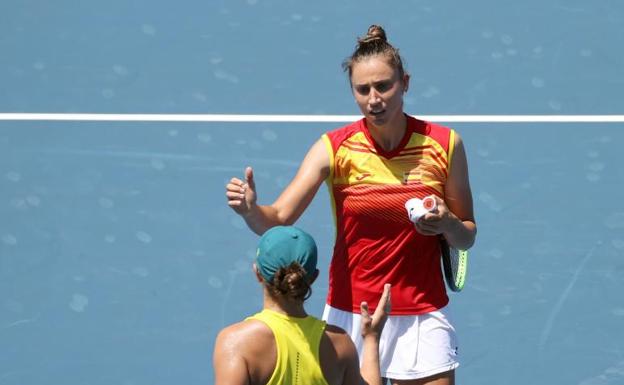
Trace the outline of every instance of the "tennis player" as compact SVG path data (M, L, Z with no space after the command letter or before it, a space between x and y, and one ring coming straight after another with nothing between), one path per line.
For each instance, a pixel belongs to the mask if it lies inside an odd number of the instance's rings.
M363 341L362 365L360 370L357 351L348 334L343 330L307 314L304 308L304 302L311 294L311 285L318 275L317 262L317 247L312 237L300 229L290 226L277 226L266 232L260 239L254 269L257 279L262 285L264 301L263 310L241 322L225 328L218 335L214 351L215 385L321 385L360 384L381 385L382 381L379 369L379 337L389 311L390 301L390 286L386 285L373 315L369 316L367 303L361 303L361 337Z
M409 87L410 76L405 70L398 49L389 43L383 28L374 24L358 42L353 53L342 65L349 76L353 96L364 117L353 123L324 134L309 150L293 180L271 205L258 205L253 170L248 166L243 179L232 178L225 188L229 207L243 217L249 227L260 235L273 226L293 224L308 206L323 182L327 183L336 227L336 237L329 275L329 290L323 320L347 330L360 350L362 345L358 330L360 301L367 301L373 308L385 282L392 282L393 307L380 341L380 362L382 375L395 384L452 385L459 362L457 336L447 305L449 301L441 270L439 235L443 236L452 247L466 250L475 242L476 231L466 155L462 140L455 130L415 118L405 113L403 99ZM406 217L404 204L411 198L422 198L435 195L437 211L425 214L414 224Z

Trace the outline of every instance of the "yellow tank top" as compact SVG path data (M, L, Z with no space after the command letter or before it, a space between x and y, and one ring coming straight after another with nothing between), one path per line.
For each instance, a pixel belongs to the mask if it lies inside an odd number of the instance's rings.
M300 318L291 317L268 309L264 310L248 318L264 322L272 331L275 337L277 349L277 356L276 367L267 385L328 385L321 370L319 358L319 347L326 323L323 321L311 316Z

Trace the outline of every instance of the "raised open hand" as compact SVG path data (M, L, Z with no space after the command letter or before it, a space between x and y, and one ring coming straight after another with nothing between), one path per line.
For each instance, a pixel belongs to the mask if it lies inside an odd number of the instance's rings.
M384 289L376 309L372 316L369 313L368 303L364 302L361 303L361 333L364 338L368 336L373 336L378 338L381 334L385 322L391 310L391 298L390 294L391 284L385 284Z
M228 201L228 205L237 213L242 216L244 216L248 214L256 203L257 198L255 188L255 183L253 175L253 170L250 166L245 169L245 181L235 177L234 176L226 186L226 196Z

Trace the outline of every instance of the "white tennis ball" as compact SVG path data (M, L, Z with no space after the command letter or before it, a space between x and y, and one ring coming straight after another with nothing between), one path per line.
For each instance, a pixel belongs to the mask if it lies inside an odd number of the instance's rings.
M416 198L411 198L405 203L405 207L407 211L409 218L411 222L415 223L428 211L424 208L422 199Z
M411 198L405 203L405 207L407 211L409 218L411 222L415 223L424 215L428 212L434 212L437 208L437 203L434 196L430 195L421 200L422 199L416 198Z

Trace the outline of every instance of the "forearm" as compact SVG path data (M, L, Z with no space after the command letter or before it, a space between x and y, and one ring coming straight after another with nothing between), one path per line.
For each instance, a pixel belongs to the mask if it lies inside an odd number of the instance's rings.
M367 385L382 385L379 360L379 341L377 337L371 335L364 338L360 372L362 377Z
M247 214L243 215L243 218L250 229L257 234L261 235L269 229L275 226L284 225L288 224L278 216L278 211L272 206L254 205Z
M475 222L472 220L462 220L454 216L450 226L443 234L449 245L450 245L458 249L468 250L474 243L476 238L477 228Z

